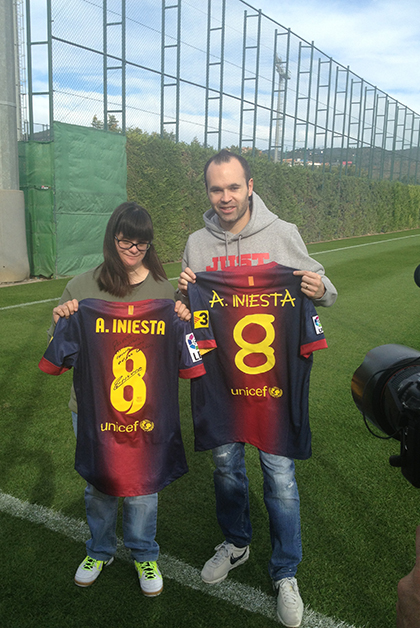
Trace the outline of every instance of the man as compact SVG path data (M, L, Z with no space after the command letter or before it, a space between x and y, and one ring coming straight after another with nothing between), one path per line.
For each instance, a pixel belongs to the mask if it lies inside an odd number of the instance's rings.
M397 620L397 628L420 628L420 526L418 526L416 532L416 562L414 568L408 575L401 579L398 585Z
M193 233L189 238L184 252L183 267L177 287L186 296L188 292L188 284L196 281L196 273L204 271L217 271L234 266L259 266L273 262L296 269L293 274L300 279L300 291L316 305L329 306L335 302L337 294L333 284L325 277L323 267L310 257L295 225L281 220L268 210L258 195L253 192L253 183L247 161L241 156L223 150L208 161L204 170L205 183L211 207L204 215L205 228ZM270 521L270 532L273 552L268 570L278 593L277 610L279 620L286 626L295 628L301 625L303 606L295 576L301 557L300 516L299 497L294 472L293 458L273 454L259 449L264 479L265 501ZM245 468L243 442L226 442L213 449L217 518L226 540L216 548L216 554L205 564L201 574L203 581L210 584L222 581L231 569L244 563L248 558L252 532L249 516L248 481ZM212 393L216 399L218 393L215 389Z

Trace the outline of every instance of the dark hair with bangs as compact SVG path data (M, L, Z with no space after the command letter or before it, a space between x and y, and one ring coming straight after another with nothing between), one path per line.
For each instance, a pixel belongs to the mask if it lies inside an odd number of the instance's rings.
M223 149L218 153L212 156L207 162L204 167L204 177L206 188L208 188L207 183L207 171L210 164L214 162L217 166L223 163L229 163L233 159L239 161L242 166L247 186L251 177L251 173L249 164L245 158L241 155L233 153L227 149Z
M168 279L153 244L153 226L151 218L146 209L133 202L125 202L118 206L111 215L106 228L103 247L104 262L96 270L96 280L101 291L105 291L117 297L124 297L132 291L133 287L130 283L128 274L119 256L116 246L115 236L121 235L128 240L135 240L139 242L150 243L150 247L143 258L143 264L150 272L155 281L161 281Z

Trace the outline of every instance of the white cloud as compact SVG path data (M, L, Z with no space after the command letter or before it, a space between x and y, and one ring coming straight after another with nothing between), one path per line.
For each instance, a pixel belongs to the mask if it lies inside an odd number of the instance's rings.
M257 8L261 8L263 12L307 41L314 42L315 46L344 66L350 66L351 71L420 114L420 3L416 0L400 0L396 2L388 0L364 0L349 2L334 0L295 0L290 3L281 3L276 0L254 0L253 4Z
M373 85L420 113L420 82L418 78L420 63L420 2L416 0L354 0L350 2L335 0L296 0L287 4L278 0L249 0L267 15L308 42L313 42L318 49ZM154 0L145 0L140 4L132 0L127 3L129 22L127 30L127 54L130 61L158 70L152 73L129 65L127 73L127 123L148 130L159 130L160 96L160 13ZM90 124L94 113L102 119L102 85L103 75L101 55L54 43L54 78L56 119L79 124ZM204 85L206 76L207 0L183 0L181 63L183 79ZM68 2L53 0L56 13L55 32L67 39L73 32L80 43L101 50L102 41L101 26L95 18L101 13L99 0ZM238 0L227 0L224 81L225 90L240 99L242 84L242 57L243 11L253 12ZM195 88L183 83L181 89L181 127L186 133L180 138L188 141L196 135L203 142L204 126L204 89ZM264 18L261 43L259 89L259 103L271 107L271 93L274 23ZM224 98L224 127L227 144L238 142L240 107L238 99ZM293 37L287 114L294 115L294 100L297 84L297 37ZM37 86L45 85L46 69L45 51L35 51L33 60ZM257 136L260 145L265 148L268 141L268 113L259 110ZM33 0L35 22L41 30L43 0ZM109 93L118 94L120 77L109 72ZM308 78L301 74L299 94L303 97L299 110L306 108L304 97ZM249 113L244 122L244 132L252 137L252 117ZM39 100L38 111L43 123L48 119L44 101ZM167 115L174 115L174 104L168 90ZM167 54L173 61L166 66L175 68L176 51L168 49ZM215 100L209 122L217 129ZM246 82L246 96L252 101L253 82ZM218 86L216 65L212 69L213 86ZM213 61L217 59L218 49L217 40L213 47ZM217 26L220 16L213 12L213 26ZM84 19L85 4L91 21ZM298 137L300 141L303 126L298 128ZM315 106L311 103L312 118Z

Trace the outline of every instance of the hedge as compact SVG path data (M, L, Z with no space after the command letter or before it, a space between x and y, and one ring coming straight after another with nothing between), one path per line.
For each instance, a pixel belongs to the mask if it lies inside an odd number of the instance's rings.
M283 219L296 224L305 242L316 242L420 227L420 187L386 180L380 181L333 172L329 173L298 166L293 167L269 161L266 155L260 154L249 158L255 191L260 195L270 210ZM196 139L191 144L175 143L170 136L162 138L157 134L149 134L133 128L127 134L127 165L128 173L127 190L128 200L135 201L142 205L150 212L154 225L156 246L163 262L180 260L189 234L203 227L202 215L209 207L202 175L204 164L215 151L201 146ZM233 153L239 151L232 146Z

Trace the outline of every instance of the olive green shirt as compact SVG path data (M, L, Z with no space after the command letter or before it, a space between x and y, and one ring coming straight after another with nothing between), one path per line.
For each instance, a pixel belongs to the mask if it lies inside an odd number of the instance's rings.
M94 275L94 269L72 278L67 285L60 299L59 304L63 304L70 300L76 299L78 301L88 298L96 298L111 302L133 302L151 299L166 298L174 300L174 296L175 290L168 280L155 282L150 272L143 282L135 286L132 291L124 297L117 297L106 292L100 290ZM72 385L69 407L72 411L77 413L77 403L74 388ZM49 340L52 337L55 326L54 320L48 331Z

